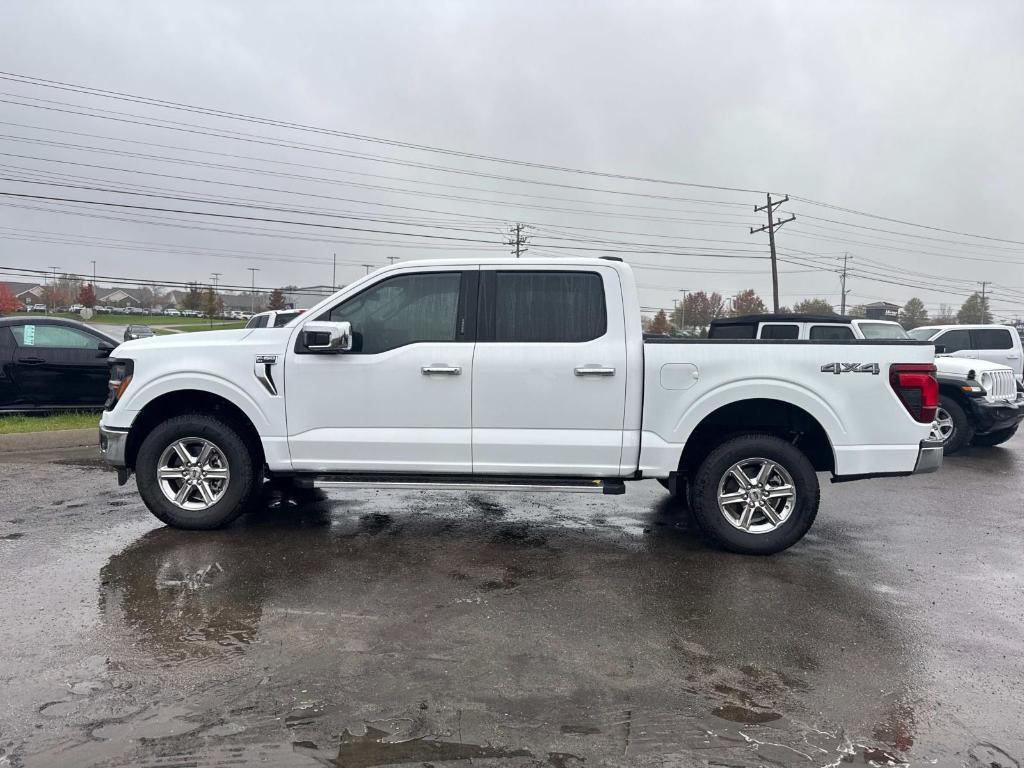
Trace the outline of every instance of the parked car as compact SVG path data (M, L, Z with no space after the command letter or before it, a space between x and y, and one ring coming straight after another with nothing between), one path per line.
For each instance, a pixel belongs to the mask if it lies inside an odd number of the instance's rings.
M182 528L218 528L240 515L265 475L321 486L404 488L469 488L624 493L626 482L655 477L689 490L694 518L711 539L736 552L775 553L800 540L813 523L819 504L818 472L830 472L838 481L936 471L942 462L942 447L928 440L938 398L931 345L915 341L851 341L842 349L828 344L662 339L644 343L634 275L620 259L510 259L401 262L368 275L329 297L283 329L244 329L158 337L124 343L111 366L110 401L100 423L101 450L123 484L134 471L141 496L155 517ZM824 369L839 358L855 368Z
M930 436L932 440L941 441L945 454L955 453L969 444L990 447L1006 442L1016 433L1018 425L1024 418L1024 396L1011 368L995 362L949 356L945 347L937 344L935 362L940 397ZM709 338L780 338L842 341L851 339L892 340L919 338L938 341L939 335L930 329L925 333L908 332L897 322L832 316L774 315L753 315L713 320L709 329Z
M183 314L178 309L174 308L167 308L162 311L165 316L175 317L179 317Z
M247 322L245 328L282 327L286 325L304 312L306 310L271 310L253 315Z
M0 411L12 412L66 409L100 409L107 398L108 374L108 355L119 345L116 340L80 322L52 317L20 317L0 318Z
M1013 369L1017 381L1024 381L1024 357L1021 339L1015 327L1003 325L942 325L918 327L909 332L913 338L930 341L935 344L938 351L955 357L977 359L1008 366Z
M151 337L155 335L151 327L147 325L130 325L127 326L123 336L123 341L128 341L136 339Z

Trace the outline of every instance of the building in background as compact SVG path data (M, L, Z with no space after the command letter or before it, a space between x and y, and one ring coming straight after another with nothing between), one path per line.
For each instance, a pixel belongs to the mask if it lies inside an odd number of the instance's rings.
M883 301L864 305L865 319L898 321L901 307L899 305Z

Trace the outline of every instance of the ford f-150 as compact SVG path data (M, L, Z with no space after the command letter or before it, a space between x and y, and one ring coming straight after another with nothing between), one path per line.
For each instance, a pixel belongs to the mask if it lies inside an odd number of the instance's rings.
M446 260L399 263L358 279L281 328L231 330L157 337L124 343L112 353L110 393L100 427L101 451L124 483L134 471L142 498L160 521L187 529L225 526L245 509L265 478L329 487L442 488L623 492L627 481L657 478L689 502L693 517L710 539L736 552L775 553L797 542L812 525L819 507L819 471L839 481L934 471L941 465L942 447L928 439L938 400L932 347L928 342L877 340L839 341L644 339L633 271L618 259L502 259L473 262Z

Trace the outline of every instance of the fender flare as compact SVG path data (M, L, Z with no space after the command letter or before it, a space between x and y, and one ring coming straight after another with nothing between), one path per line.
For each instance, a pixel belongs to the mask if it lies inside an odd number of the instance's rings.
M161 396L186 391L198 391L222 397L242 411L261 436L271 436L272 428L271 421L260 405L249 394L226 378L201 372L167 374L148 381L137 391L133 394L131 400L125 404L132 415L132 423L146 407Z

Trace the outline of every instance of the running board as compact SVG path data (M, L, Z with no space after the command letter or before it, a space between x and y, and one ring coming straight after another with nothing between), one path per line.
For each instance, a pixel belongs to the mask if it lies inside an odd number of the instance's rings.
M405 490L456 490L581 493L600 493L608 495L625 494L625 485L621 479L591 479L548 477L502 476L368 474L338 473L337 474L295 475L295 484L304 487L329 488L363 488Z

